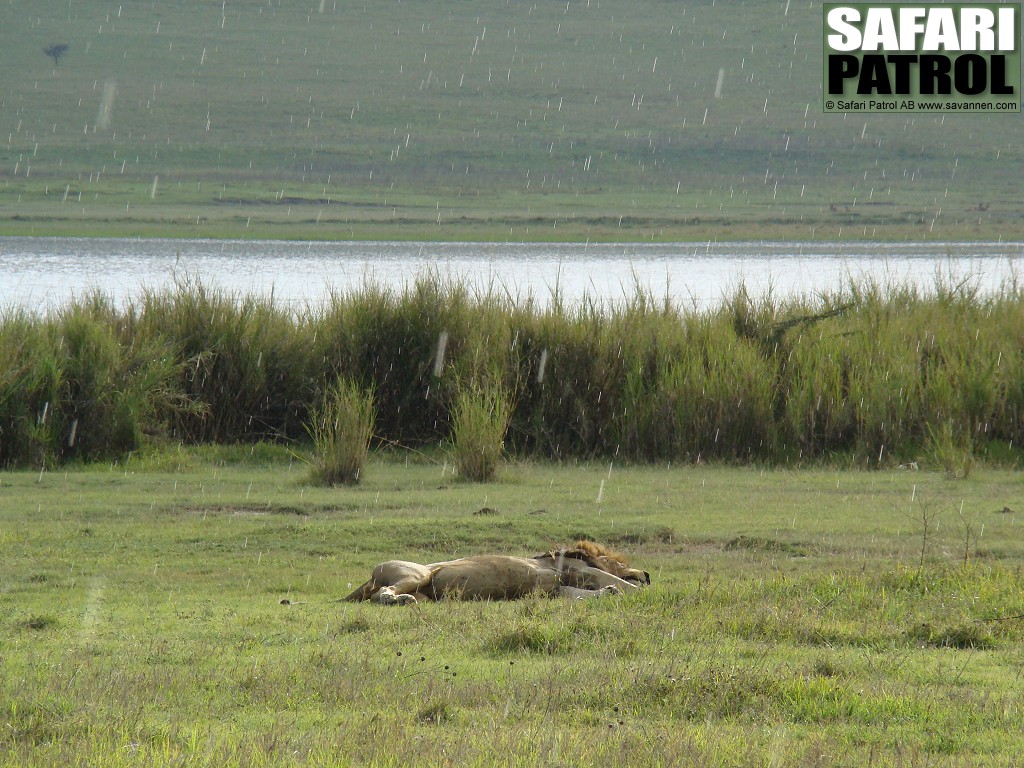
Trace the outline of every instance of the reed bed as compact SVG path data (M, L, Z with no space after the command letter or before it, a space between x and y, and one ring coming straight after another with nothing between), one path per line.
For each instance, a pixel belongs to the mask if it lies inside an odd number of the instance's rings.
M865 467L934 459L948 471L975 455L1017 460L1024 433L1024 292L1015 280L993 293L981 293L972 281L937 280L929 291L906 284L853 281L822 295L784 298L750 295L742 284L713 309L687 307L638 287L625 301L566 303L511 296L499 286L481 290L428 274L400 291L372 284L297 313L264 296L226 294L189 277L163 292L148 292L122 308L91 294L47 316L9 309L0 316L0 465L38 467L74 459L110 458L138 448L151 438L189 444L308 440L308 426L328 386L341 378L375 395L375 439L405 446L437 445L451 440L458 393L479 380L501 388L511 407L503 446L508 453L560 459L614 457L643 461L727 461L779 463L838 459Z

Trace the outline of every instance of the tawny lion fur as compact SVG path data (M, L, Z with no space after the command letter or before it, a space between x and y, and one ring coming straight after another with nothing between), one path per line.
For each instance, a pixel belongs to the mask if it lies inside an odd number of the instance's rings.
M384 604L401 604L450 598L493 600L516 599L532 594L574 597L596 597L635 590L651 583L648 572L631 568L623 556L602 545L588 541L579 541L570 547L554 550L528 558L500 555L483 555L424 565L407 561L393 560L375 566L370 579L346 597L346 601L375 601Z

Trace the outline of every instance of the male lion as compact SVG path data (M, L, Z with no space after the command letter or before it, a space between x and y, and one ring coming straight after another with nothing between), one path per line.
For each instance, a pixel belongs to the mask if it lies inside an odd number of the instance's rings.
M595 597L635 590L651 582L647 572L629 567L622 556L601 545L588 541L580 541L570 547L555 550L528 558L500 555L475 556L425 565L406 561L392 560L375 567L370 579L345 598L346 601L375 601L386 605L414 603L420 600L439 600L446 598L493 600L518 599L534 593L572 597Z

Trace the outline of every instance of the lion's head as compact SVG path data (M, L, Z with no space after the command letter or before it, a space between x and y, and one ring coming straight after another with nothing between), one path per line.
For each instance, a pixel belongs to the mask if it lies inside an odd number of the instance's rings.
M648 572L632 568L625 556L606 546L589 540L578 540L573 545L548 552L536 557L541 558L564 559L568 558L576 559L591 567L597 568L627 581L646 585L650 585L650 576Z

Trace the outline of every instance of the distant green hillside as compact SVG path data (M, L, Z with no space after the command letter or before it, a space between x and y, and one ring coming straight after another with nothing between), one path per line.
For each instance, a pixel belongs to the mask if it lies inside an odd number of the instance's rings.
M965 239L1024 238L1024 121L1017 115L823 115L821 104L821 5L813 2L576 0L554 2L403 0L273 0L261 2L99 2L91 0L8 0L0 12L0 232L335 238L555 239L866 238ZM69 46L57 63L43 51L55 43Z

